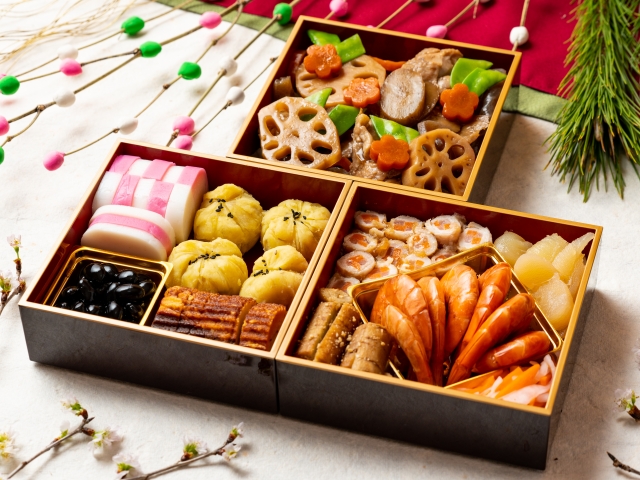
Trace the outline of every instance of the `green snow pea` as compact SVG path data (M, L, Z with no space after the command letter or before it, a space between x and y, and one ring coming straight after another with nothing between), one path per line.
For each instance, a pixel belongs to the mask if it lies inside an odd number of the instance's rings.
M451 74L451 78L450 82L452 87L456 84L464 81L468 74L469 74L477 68L484 70L490 68L493 64L490 62L483 60L477 60L465 58L460 58L454 65Z
M333 88L326 88L321 90L320 90L305 98L308 101L323 107L325 106L328 98L331 94Z
M394 121L384 119L371 115L370 118L376 132L380 138L384 135L390 135L399 140L403 140L410 144L412 140L416 138L420 135L418 131L409 127L406 127Z
M366 53L365 49L360 38L358 34L355 34L336 45L337 52L341 59L343 64L344 64Z
M311 41L316 45L321 45L330 44L337 45L340 43L340 39L337 35L329 33L311 29L307 31L307 33Z
M470 73L469 73L462 83L468 86L469 91L473 92L480 96L487 90L494 85L504 80L507 76L501 72L494 70L485 70L477 68Z
M351 128L355 123L356 118L361 110L352 106L339 104L329 112L329 116L335 125L339 135L341 135Z

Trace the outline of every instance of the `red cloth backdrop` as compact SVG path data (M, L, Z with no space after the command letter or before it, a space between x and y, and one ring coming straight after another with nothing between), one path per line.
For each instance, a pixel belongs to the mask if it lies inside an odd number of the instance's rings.
M523 55L521 69L520 84L554 95L558 94L558 87L568 68L563 65L573 25L570 0L531 0L525 23L530 35L529 43L519 48ZM473 20L473 8L469 11L448 30L447 38L452 40L506 49L511 49L509 34L512 27L519 26L524 0L492 0L479 5L477 17ZM447 23L467 5L470 0L432 0L424 3L412 3L384 27L385 29L423 35L429 26ZM394 12L406 0L348 0L349 14L337 20L362 25L377 25ZM294 9L294 22L300 14L323 18L329 13L329 0L302 0ZM245 12L270 18L278 0L254 0L245 7ZM227 6L232 4L233 0L210 3Z

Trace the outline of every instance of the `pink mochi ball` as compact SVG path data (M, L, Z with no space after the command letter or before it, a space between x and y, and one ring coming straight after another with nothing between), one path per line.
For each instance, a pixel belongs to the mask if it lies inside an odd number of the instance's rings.
M173 131L177 130L180 135L189 135L194 132L195 128L195 123L193 119L187 116L179 116L174 119L173 125Z
M0 136L2 136L8 133L10 128L10 126L6 118L2 116L0 116Z
M437 38L444 38L446 35L448 30L446 26L442 25L433 25L428 28L426 32L426 36L428 37Z
M192 137L189 135L181 135L176 138L176 139L174 143L175 148L176 148L184 150L191 150L193 143Z
M82 67L79 62L75 60L70 58L65 58L67 59L62 60L60 64L60 71L67 76L74 76L78 75L82 73Z
M348 3L344 0L331 0L329 8L331 12L333 12L337 17L341 17L347 14L348 10Z
M52 171L56 170L61 167L64 161L64 153L56 151L52 152L49 152L45 157L43 161L44 166L47 170Z
M220 15L216 12L206 12L201 15L199 21L200 25L204 28L211 29L215 28L221 23L222 19Z

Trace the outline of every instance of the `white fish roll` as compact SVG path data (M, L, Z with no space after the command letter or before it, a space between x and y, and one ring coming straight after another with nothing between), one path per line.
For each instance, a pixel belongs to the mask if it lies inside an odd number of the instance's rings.
M372 211L366 210L368 211L357 211L355 215L355 223L358 228L363 231L369 233L370 229L375 228L382 231L386 228L386 215Z
M417 218L403 215L394 218L389 221L385 234L388 238L397 240L406 241L414 232L414 230L422 227L423 222Z
M446 245L455 244L458 240L462 231L463 226L460 220L455 215L442 215L429 220L425 224L425 229L432 233L440 244Z
M474 222L470 222L464 229L458 241L458 251L464 251L483 243L492 242L492 235L488 228L486 228Z
M378 244L377 239L373 236L361 231L354 231L344 237L343 246L347 252L356 251L363 251L369 253L373 253Z
M427 257L421 256L415 254L411 254L403 259L398 269L402 273L409 273L429 265L432 263L431 259Z
M344 277L336 272L331 278L328 283L327 288L334 288L339 289L346 292L350 286L359 284L361 282L357 278L351 277Z
M401 241L397 240L389 240L389 247L385 255L378 257L378 260L386 263L395 265L396 267L400 264L402 259L410 254L410 250L407 244Z
M116 191L124 174L121 173L106 171L99 185L93 200L92 208L92 212L94 212L99 208L105 205L108 205L112 203Z
M337 272L344 277L353 277L358 279L362 279L372 271L376 263L374 258L370 253L359 251L352 251L341 257L337 263Z
M370 281L377 280L398 274L398 268L392 264L388 264L381 262L376 262L376 265L372 271L365 277L363 281Z
M446 246L436 251L434 255L431 258L432 263L433 263L444 260L456 254L457 253L455 249L449 246Z
M407 244L411 250L411 253L424 257L432 256L438 248L438 242L434 235L423 229L415 233L407 240Z
M175 245L175 237L173 229L169 223L157 213L133 207L118 205L107 205L98 209L91 219L88 227L81 240L81 245L115 252L123 254L164 261Z

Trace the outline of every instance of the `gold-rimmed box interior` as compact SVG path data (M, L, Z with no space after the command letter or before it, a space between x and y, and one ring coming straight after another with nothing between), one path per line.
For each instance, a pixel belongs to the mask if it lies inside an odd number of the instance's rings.
M502 121L499 127L500 114L511 85L519 80L518 68L521 56L518 52L408 34L303 16L300 16L279 58L227 155L234 158L265 163L272 163L254 155L260 147L258 119L257 115L260 110L274 101L272 85L275 79L290 74L290 66L296 54L306 49L311 43L307 35L309 28L339 35L343 39L358 33L369 55L391 60L406 60L413 57L424 48L457 48L463 53L464 57L491 61L494 68L502 68L508 73L482 144L478 152L472 173L463 195L459 196L447 193L428 191L412 187L397 185L398 188L416 193L428 193L437 197L464 200L483 201L489 185L476 187L478 194L473 194L475 182L477 178L483 182L490 182L492 175L496 168L506 135L511 125L510 121ZM348 178L372 185L389 186L388 183L330 172L325 172L329 175L341 178ZM502 129L499 149L489 150L492 138L497 129ZM287 165L288 169L305 170L305 167ZM492 157L483 167L485 157Z
M102 165L41 271L36 277L19 303L30 356L32 360L204 397L270 411L276 411L275 356L343 204L351 183L350 179L335 179L317 172L295 172L276 165L265 165L166 148L140 142L118 141ZM224 183L233 183L245 189L257 199L265 210L287 199L298 199L321 204L332 213L283 323L269 352L150 327L151 315L140 325L60 309L46 304L47 294L78 245L92 215L92 201L103 174L118 155L131 155L150 160L159 159L172 162L180 166L202 167L207 173L210 191ZM95 341L96 349L117 351L116 338L122 343L131 342L131 366L122 362L106 362L82 349L82 361L73 353L71 339L79 331L85 331L85 344ZM254 262L264 252L259 244L243 256L250 273ZM45 338L53 335L56 325L63 330L68 329L69 338L59 337L45 346ZM203 363L196 368L205 378L196 377L195 371L185 376L182 366L186 361L191 366L199 360ZM99 345L98 335L108 335L107 345ZM237 375L235 384L225 392L222 386L235 380L233 375ZM148 374L136 374L133 363ZM161 291L152 308L157 309ZM155 357L156 364L147 357Z
M603 227L444 199L401 191L392 188L372 186L356 181L350 191L328 244L276 358L278 366L280 410L283 415L463 453L536 468L544 468L550 439L555 429L568 384L595 284L597 268L597 253ZM555 232L569 241L589 232L596 234L594 240L585 250L586 265L562 348L558 353L557 376L545 408L520 405L402 380L388 376L371 374L297 358L294 353L309 318L318 303L319 289L327 285L341 252L342 240L353 228L354 217L357 210L371 210L387 214L388 219L401 215L409 215L424 220L440 215L461 214L467 219L489 228L494 239L509 230L534 243ZM512 422L507 430L504 425L505 421ZM430 432L438 432L438 439Z

